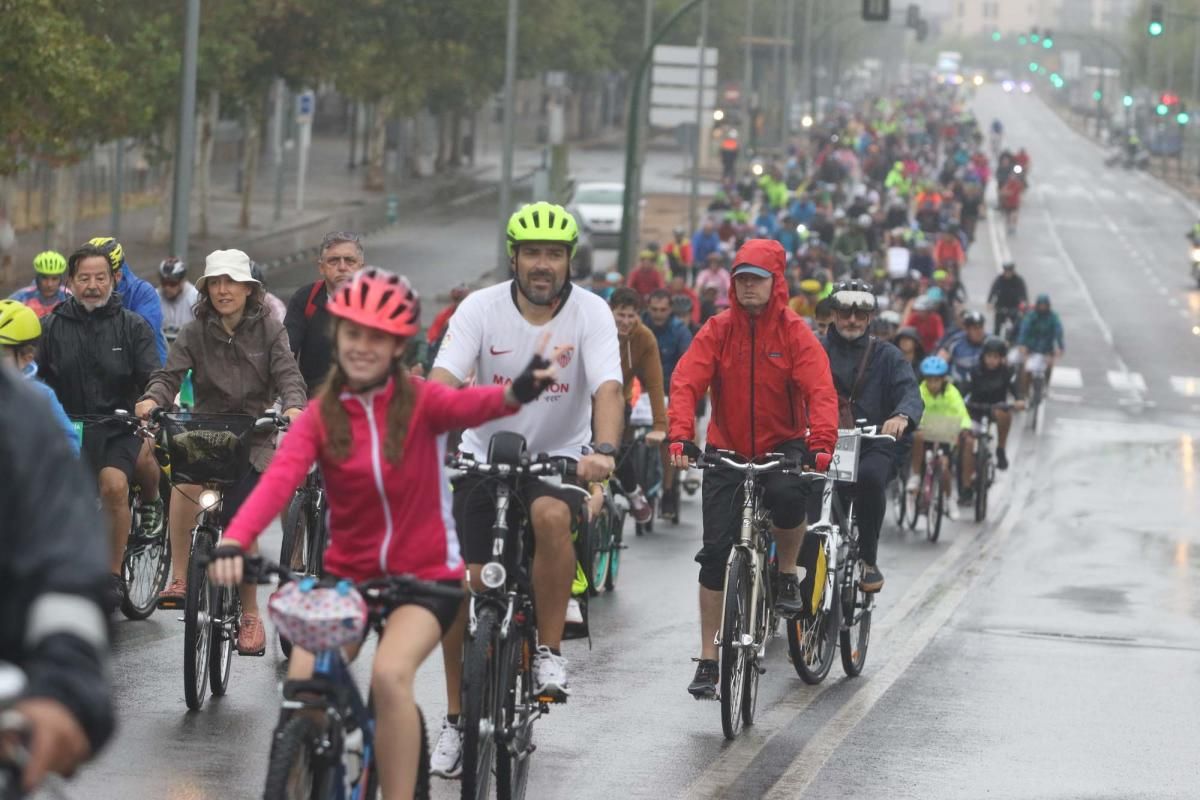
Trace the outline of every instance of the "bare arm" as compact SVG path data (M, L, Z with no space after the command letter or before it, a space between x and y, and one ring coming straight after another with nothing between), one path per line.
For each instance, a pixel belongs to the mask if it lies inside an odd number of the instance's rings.
M442 367L434 367L430 372L427 379L456 389L462 386L463 382L456 377L448 370Z

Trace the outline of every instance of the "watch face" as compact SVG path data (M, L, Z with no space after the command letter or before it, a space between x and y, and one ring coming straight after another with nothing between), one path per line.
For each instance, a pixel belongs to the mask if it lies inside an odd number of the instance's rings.
M606 443L593 446L593 451L598 454L608 456L614 456L616 452L616 448L613 445Z

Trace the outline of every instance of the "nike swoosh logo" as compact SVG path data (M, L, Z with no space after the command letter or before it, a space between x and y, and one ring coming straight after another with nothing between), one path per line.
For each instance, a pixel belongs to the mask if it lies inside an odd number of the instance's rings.
M506 350L497 350L493 345L489 349L490 354L495 356L507 354L514 352L512 349Z

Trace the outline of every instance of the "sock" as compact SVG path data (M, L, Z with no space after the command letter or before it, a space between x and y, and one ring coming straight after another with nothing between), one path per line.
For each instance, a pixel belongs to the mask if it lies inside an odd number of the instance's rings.
M449 712L446 716L447 721L452 725L457 725L459 721L459 714L449 714Z
M558 657L561 657L561 652L559 648L548 648L552 654Z

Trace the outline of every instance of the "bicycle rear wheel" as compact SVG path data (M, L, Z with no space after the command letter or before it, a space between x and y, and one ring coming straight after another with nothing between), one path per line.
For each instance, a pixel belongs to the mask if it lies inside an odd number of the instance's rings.
M741 645L743 636L750 633L746 628L750 610L750 573L748 556L739 550L734 552L727 569L723 617L719 650L719 688L722 728L726 739L735 739L741 729L743 696L746 687L745 676L747 665L745 650Z
M974 486L975 495L974 502L974 517L976 522L981 522L986 519L988 507L988 494L990 483L988 479L988 473L990 468L991 452L982 444L978 447L975 467Z
M1028 410L1030 421L1030 429L1036 432L1038 423L1038 413L1040 406L1044 399L1044 377L1040 375L1035 375L1031 382L1031 397Z
M497 732L500 737L496 751L496 784L498 800L525 800L531 759L534 750L533 739L533 716L538 708L537 698L533 694L532 656L534 651L533 630L523 630L510 637L502 647L500 682L500 723Z
M605 584L606 591L612 591L615 587L619 573L621 555L623 548L623 528L626 517L624 511L612 510L611 515L612 545L609 557L609 566Z
M596 546L589 580L593 595L597 592L602 585L607 587L613 547L612 521L612 514L609 508L605 504L592 524L595 531Z
M811 617L803 615L788 621L787 630L790 657L796 673L806 684L813 685L821 683L827 676L834 659L839 628L841 604L839 598L835 596L831 601L828 609L819 610ZM837 584L836 580L831 583L827 581L822 592L836 591ZM823 605L825 599L823 595L819 600Z
M322 752L323 724L305 714L297 714L289 719L275 736L271 750L266 782L263 794L264 800L324 800L334 797L334 781L337 771L332 769L328 755Z
M170 572L170 539L164 522L164 529L156 539L143 541L135 539L132 533L125 550L122 571L127 590L121 600L121 611L126 618L133 620L143 620L149 617L157 607L159 594L165 588Z
M926 529L928 540L935 543L939 537L943 519L946 509L946 500L943 482L943 468L941 464L939 455L939 461L932 474L931 499L926 515Z
M498 612L493 606L483 606L477 611L475 632L468 637L463 668L463 697L462 718L463 742L461 792L463 800L486 800L490 792L496 737L497 707L496 686L498 666Z
M895 523L898 529L903 529L907 515L908 492L906 491L904 475L900 474L890 485L891 502Z
M843 582L841 596L843 623L839 635L839 641L842 665L846 675L852 677L860 675L864 666L870 637L871 615L871 596L862 591L859 584L862 567L860 561L855 553L848 565L843 567Z
M210 606L212 610L211 635L209 658L209 674L211 693L215 696L223 696L228 689L232 658L240 623L240 604L236 589L229 587L221 587L213 586L210 591Z
M185 633L184 642L184 665L185 699L189 709L196 710L202 707L207 694L212 633L213 599L215 592L208 582L207 570L199 564L201 554L205 555L211 550L207 532L197 532L188 568L188 579L184 610Z

